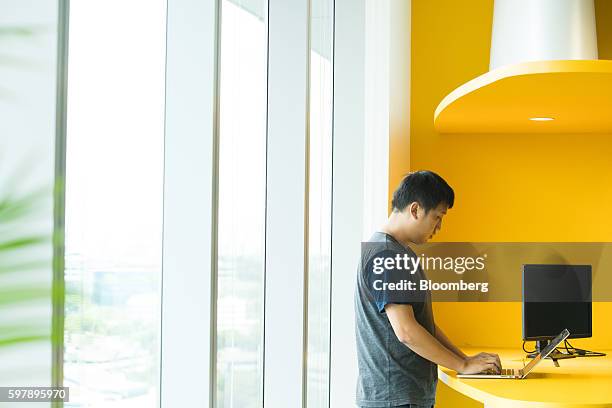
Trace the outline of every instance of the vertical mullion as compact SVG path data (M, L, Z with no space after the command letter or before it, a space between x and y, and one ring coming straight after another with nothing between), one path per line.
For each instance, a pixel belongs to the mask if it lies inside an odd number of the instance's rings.
M332 382L331 383L332 365L332 358L331 354L332 348L332 316L333 306L332 302L333 288L333 279L334 269L333 265L334 253L333 248L334 226L334 188L335 184L334 171L334 167L335 113L335 81L336 71L335 67L336 55L336 0L331 0L333 3L331 20L332 22L332 47L331 51L332 67L332 106L331 133L332 137L331 142L331 177L330 220L331 224L330 229L330 256L329 265L330 269L329 280L329 314L328 318L329 323L328 332L328 355L327 368L328 372L327 383L327 408L331 408Z
M266 244L265 275L264 353L264 407L269 408L301 407L304 399L304 344L306 311L305 282L307 278L306 248L307 174L307 145L308 85L309 21L308 0L269 0L268 117L266 195Z
M63 386L63 363L64 355L63 351L64 331L64 296L65 292L64 269L65 246L64 242L65 222L65 191L66 169L66 132L67 110L68 37L69 25L69 0L58 0L58 32L57 55L56 115L55 158L54 208L53 249L53 277L52 302L53 306L52 321L52 385L58 387ZM59 408L63 407L63 402L53 402L53 406Z
M312 0L307 0L307 13L306 18L307 24L306 35L307 39L306 50L306 73L305 78L306 82L305 86L306 92L305 129L305 141L304 145L305 153L304 180L304 263L303 288L303 305L302 368L302 407L307 408L308 366L308 351L309 295L309 250L310 236L309 232L310 212L310 136L311 71L311 39L312 21L311 17L312 9Z
M210 300L210 333L209 366L209 408L216 407L217 395L217 314L218 288L218 238L219 200L219 142L220 120L220 71L221 33L220 26L222 19L222 8L220 4L221 0L215 0L214 49L214 69L213 112L211 180L212 184L211 197L211 226L210 237L211 241L210 274L211 295Z

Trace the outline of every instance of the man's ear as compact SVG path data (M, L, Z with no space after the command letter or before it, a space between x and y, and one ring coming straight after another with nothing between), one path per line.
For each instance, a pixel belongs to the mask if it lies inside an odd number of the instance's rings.
M418 210L419 206L418 202L412 202L409 206L409 211L412 216L414 219L418 219Z

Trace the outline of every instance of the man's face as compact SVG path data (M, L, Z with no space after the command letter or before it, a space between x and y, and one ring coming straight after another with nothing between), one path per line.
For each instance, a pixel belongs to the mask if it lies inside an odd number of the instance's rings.
M421 206L418 207L417 214L416 223L418 227L420 243L425 243L430 239L441 229L443 216L445 216L449 206L445 203L440 203L437 207L432 209L427 214Z

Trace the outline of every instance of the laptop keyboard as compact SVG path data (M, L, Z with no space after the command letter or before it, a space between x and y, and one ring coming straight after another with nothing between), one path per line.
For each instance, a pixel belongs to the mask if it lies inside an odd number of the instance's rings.
M500 373L496 373L495 371L491 369L492 370L487 370L482 372L481 374L492 375L514 375L514 369L501 369L501 371Z

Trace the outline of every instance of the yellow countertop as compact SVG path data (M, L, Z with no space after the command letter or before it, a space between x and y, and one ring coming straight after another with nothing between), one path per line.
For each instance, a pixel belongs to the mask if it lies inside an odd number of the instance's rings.
M558 360L560 367L555 367L552 361L547 359L539 363L525 379L474 379L458 378L453 370L440 367L438 371L439 379L453 389L473 399L484 403L485 407L602 407L612 407L612 352L608 350L596 350L607 352L607 357L588 357ZM521 368L531 360L524 358L525 353L519 349L467 349L463 352L470 355L485 351L499 354L503 368Z

